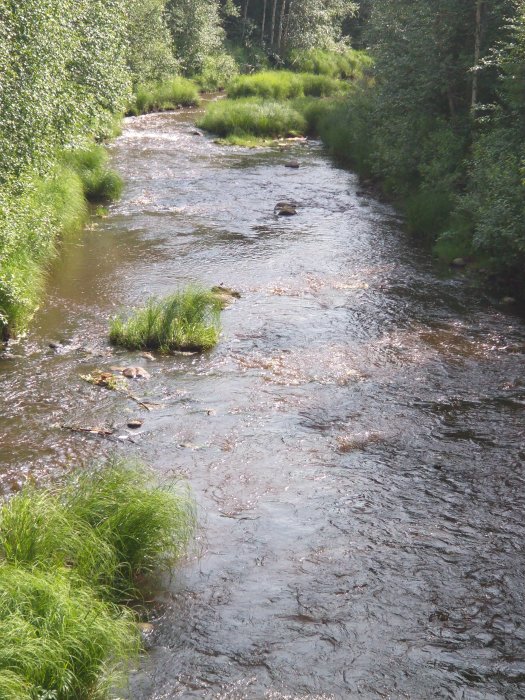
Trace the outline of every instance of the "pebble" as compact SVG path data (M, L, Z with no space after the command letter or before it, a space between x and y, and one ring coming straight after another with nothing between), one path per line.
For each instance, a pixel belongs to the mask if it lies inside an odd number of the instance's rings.
M128 428L133 429L137 429L143 426L144 421L139 419L132 419L134 420L129 420L127 423Z

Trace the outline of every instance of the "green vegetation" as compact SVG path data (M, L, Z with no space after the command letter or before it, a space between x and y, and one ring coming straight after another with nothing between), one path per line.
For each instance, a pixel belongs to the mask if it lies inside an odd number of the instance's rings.
M222 100L210 104L204 116L199 123L200 127L224 137L243 137L248 136L269 137L290 136L304 133L307 127L306 121L302 115L289 104L255 98L245 98L236 100Z
M55 569L51 571L27 569L0 563L0 624L3 628L0 643L0 692L3 700L34 700L45 697L61 700L99 698L106 697L110 687L121 679L126 663L137 655L139 646L137 630L130 612L97 598L93 590L66 570Z
M356 80L363 78L367 71L371 70L373 62L370 56L363 51L357 51L349 48L341 50L332 51L315 48L307 50L295 50L290 52L287 62L291 69L304 73L312 73L333 78Z
M118 173L110 169L108 163L109 159L106 149L100 145L93 144L88 148L66 152L64 156L65 163L80 177L85 197L90 202L97 203L115 200L120 197L124 183Z
M203 351L210 349L217 344L220 332L220 312L222 305L219 299L212 292L196 288L188 288L163 299L151 299L146 306L135 311L127 320L122 317L116 318L112 321L110 331L110 342L131 349L156 349L166 352L174 350Z
M117 602L138 596L138 577L169 568L181 557L189 541L194 525L193 505L186 490L179 488L160 488L152 484L152 474L141 465L113 461L92 471L77 474L48 492L29 487L3 504L0 510L0 623L2 630L0 641L0 695L7 700L54 698L58 700L105 698L139 650L139 640L135 615Z
M288 71L266 71L247 76L239 76L228 88L228 97L232 98L247 97L257 97L275 100L280 100L308 96L329 96L339 94L345 91L346 86L343 82L327 76L308 73L295 73Z
M135 95L134 102L128 110L129 114L137 115L155 111L162 111L176 109L185 106L193 106L198 104L200 100L198 88L193 81L180 77L176 77L162 82L146 85L139 85L136 90Z

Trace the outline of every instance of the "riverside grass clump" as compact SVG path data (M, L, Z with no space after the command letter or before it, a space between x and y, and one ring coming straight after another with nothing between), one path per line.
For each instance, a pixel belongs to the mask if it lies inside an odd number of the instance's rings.
M169 488L156 486L151 473L141 464L113 460L90 471L76 474L47 492L30 486L6 502L0 508L0 695L3 700L86 700L107 698L109 689L119 682L140 648L136 614L122 604L140 596L138 581L145 575L171 568L186 550L194 528L194 509L188 491L177 484Z
M119 198L122 192L123 184L122 177L109 167L109 157L107 151L102 145L93 144L86 148L67 152L64 156L64 162L80 176L86 198L89 202L97 203L115 200Z
M200 100L198 86L191 80L180 77L176 77L159 82L140 85L135 90L134 100L128 109L128 114L135 116L151 112L172 110L181 107L195 106L199 104Z
M275 100L283 100L307 96L323 97L341 94L347 89L347 84L341 81L325 75L316 75L312 73L296 73L283 70L279 71L265 71L251 75L238 76L230 85L227 92L229 98L256 97Z
M179 291L163 299L150 299L145 307L137 309L129 318L118 317L112 320L110 331L110 341L114 344L133 350L146 349L168 352L176 350L182 350L202 352L210 349L217 344L220 333L220 314L222 302L214 292L194 287Z
M242 143L243 137L248 139L255 137L270 138L300 135L306 132L307 123L304 117L290 104L285 102L269 101L259 98L245 98L233 100L223 100L209 104L204 117L197 123L201 128L226 138L231 142L237 140Z
M39 700L43 698L57 700L85 700L108 697L107 690L122 681L126 665L137 656L139 649L139 637L132 613L124 608L99 599L90 587L74 577L68 570L54 569L50 571L0 564L0 623L2 630L0 641L0 697L4 700Z
M373 60L367 52L349 48L339 51L332 51L313 48L308 50L293 50L288 57L287 63L291 69L303 73L311 73L336 78L353 80L362 78L372 68Z

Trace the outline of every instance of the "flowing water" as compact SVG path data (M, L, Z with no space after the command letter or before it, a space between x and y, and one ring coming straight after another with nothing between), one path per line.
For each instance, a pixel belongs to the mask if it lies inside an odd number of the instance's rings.
M200 527L196 547L154 608L151 649L127 690L131 700L164 700L170 698L411 698L490 699L525 698L524 536L524 322L502 307L492 306L461 279L440 279L427 256L411 246L394 211L360 190L355 176L332 165L317 144L294 144L291 150L225 148L192 133L192 111L131 119L113 148L114 162L128 183L124 197L78 239L67 242L54 271L47 300L28 338L12 346L0 362L3 413L0 429L2 491L9 493L30 477L40 480L113 451L144 458L164 476L181 471L190 481L198 503ZM137 354L113 352L107 342L107 321L117 310L139 304L151 294L164 294L190 281L207 285L223 283L240 291L243 297L223 312L223 338L210 354L144 358ZM154 405L149 412L124 395L87 384L80 375L115 365L143 365L152 379L133 382L133 394ZM277 217L272 210L279 199L297 202L297 217ZM71 431L81 427L114 428L108 439ZM125 427L129 417L145 420L135 433ZM299 171L283 167L292 155L302 162Z

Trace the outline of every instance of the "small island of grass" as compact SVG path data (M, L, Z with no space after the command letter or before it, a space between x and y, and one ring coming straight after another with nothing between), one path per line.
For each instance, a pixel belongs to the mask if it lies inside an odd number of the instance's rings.
M217 344L220 333L220 312L224 304L219 297L211 291L193 287L184 290L180 290L163 299L152 299L143 307L136 310L127 319L121 316L113 319L110 329L110 340L113 344L132 350L158 350L162 352L179 351L192 351L201 352L211 349Z

